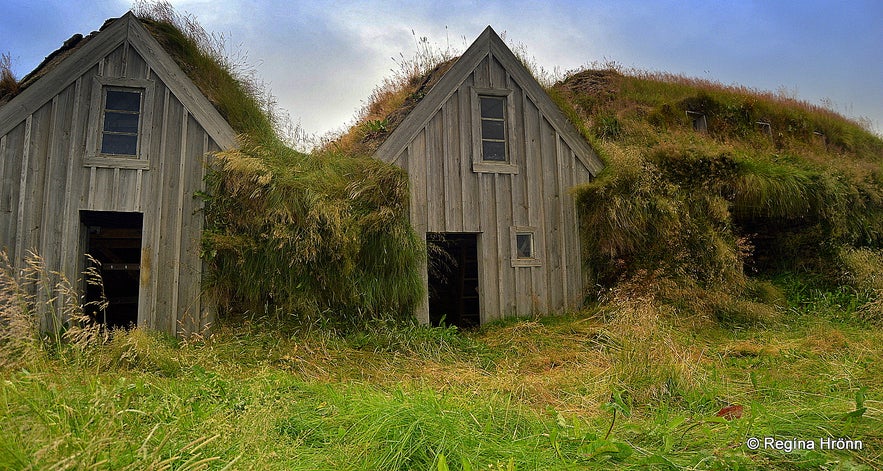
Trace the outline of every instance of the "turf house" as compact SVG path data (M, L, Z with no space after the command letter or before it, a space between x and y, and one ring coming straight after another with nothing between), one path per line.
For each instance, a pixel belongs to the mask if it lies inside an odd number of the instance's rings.
M410 220L416 232L438 250L430 250L430 264L448 265L444 269L427 271L427 296L416 312L422 322L438 323L444 315L448 324L475 325L506 316L520 316L579 307L585 292L585 279L575 203L569 189L588 182L603 167L599 158L531 74L489 26L455 62L445 64L429 75L424 96L380 143L374 155L377 159L395 164L407 171L410 184Z
M87 263L84 253L90 253L101 262L109 306L98 320L114 326L134 324L174 334L197 331L214 321L213 310L201 297L202 265L200 246L203 223L196 194L203 189L207 154L236 145L236 133L199 89L192 82L138 18L129 13L118 19L108 21L100 31L86 37L76 35L21 82L22 91L0 107L0 246L6 249L13 265L21 266L30 250L43 257L48 268L76 281ZM87 299L96 294L83 287Z

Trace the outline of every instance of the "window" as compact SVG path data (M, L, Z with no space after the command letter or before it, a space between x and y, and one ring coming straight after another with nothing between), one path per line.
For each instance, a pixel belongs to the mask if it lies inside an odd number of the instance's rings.
M757 121L756 124L757 125L760 132L769 137L772 137L771 125L769 122L763 121Z
M151 119L153 82L145 79L111 78L98 76L94 78L92 92L87 147L86 166L115 168L148 169L149 136L151 128Z
M516 233L516 259L530 259L534 258L533 243L533 233Z
M512 144L514 115L513 105L511 95L513 90L505 89L472 88L473 149L472 166L474 172L483 173L518 173L515 151L517 147Z
M691 120L692 127L694 131L705 133L708 129L706 116L704 113L692 111L687 111L686 113L688 118Z
M538 246L535 227L521 226L514 226L510 228L510 240L512 245L511 258L511 266L518 267L541 266L539 255L541 251Z
M505 97L487 96L480 96L481 135L482 147L482 160L496 162L507 162L507 157L506 147Z
M128 89L106 88L104 92L103 121L103 127L100 153L105 154L137 157L138 135L143 91L139 89Z

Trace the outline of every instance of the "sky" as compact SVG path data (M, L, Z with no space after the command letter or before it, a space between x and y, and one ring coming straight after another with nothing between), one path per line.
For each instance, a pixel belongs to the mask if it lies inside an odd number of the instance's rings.
M591 65L615 63L622 68L669 72L780 93L830 108L849 117L868 120L875 133L883 135L883 7L883 0L824 1L820 0L731 1L725 0L600 1L548 0L543 2L511 1L319 1L171 0L178 12L192 15L208 32L224 37L229 55L248 64L274 95L279 105L307 135L322 136L349 126L377 86L400 67L402 57L414 57L419 39L424 37L435 47L460 53L489 25L552 75ZM107 18L122 16L134 4L129 0L4 0L0 22L0 53L9 54L16 77L22 77L73 34L96 31Z

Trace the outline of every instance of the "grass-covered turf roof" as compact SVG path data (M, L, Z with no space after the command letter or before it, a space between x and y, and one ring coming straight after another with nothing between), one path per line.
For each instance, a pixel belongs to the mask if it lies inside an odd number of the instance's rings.
M561 107L593 143L608 165L597 180L576 190L590 260L601 286L610 286L623 279L650 272L689 279L704 285L741 285L745 274L801 269L832 277L839 275L838 254L849 248L879 249L883 243L883 141L860 124L824 108L769 93L667 74L588 69L570 76L549 90ZM693 118L703 115L708 129L694 130Z
M400 169L363 156L330 151L307 154L291 149L279 136L271 102L263 90L225 58L221 46L189 18L180 16L168 4L151 5L136 12L149 30L240 135L238 147L217 154L207 180L203 256L207 263L206 293L235 311L313 319L317 316L333 321L360 322L377 316L404 318L410 316L423 292L419 270L425 250L407 220L408 196L407 179Z

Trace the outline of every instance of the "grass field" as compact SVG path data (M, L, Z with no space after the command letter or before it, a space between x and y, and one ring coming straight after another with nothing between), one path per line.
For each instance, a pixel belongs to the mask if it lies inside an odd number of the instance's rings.
M855 319L854 310L865 301L848 289L816 289L792 277L773 281L787 296L774 320L748 323L724 322L685 312L653 299L613 299L604 306L569 315L506 321L471 332L381 322L351 334L325 328L291 327L266 319L241 319L218 327L210 337L182 342L143 331L117 332L109 342L82 350L72 343L54 347L33 343L28 354L5 355L0 388L0 469L433 469L880 469L883 465L883 417L879 395L883 387L883 331ZM750 449L745 445L750 437L778 439L780 448L795 444L794 440L813 440L816 450ZM861 440L861 449L819 450L822 438ZM742 406L728 418L716 417L722 407Z

